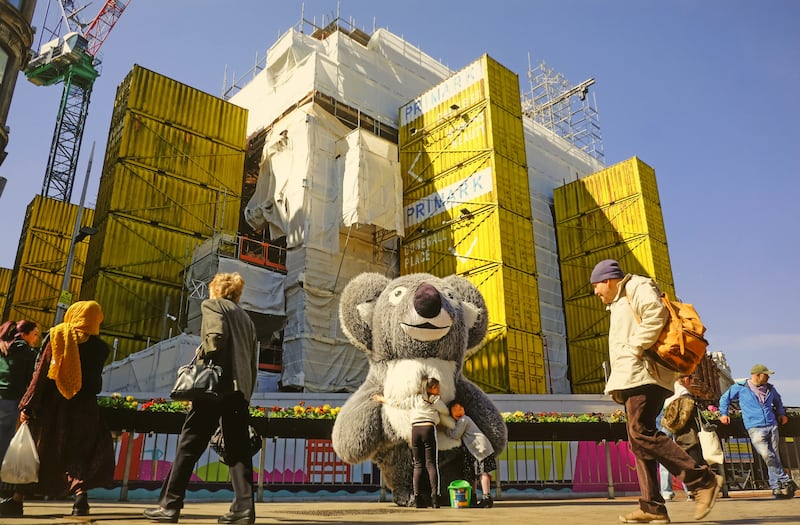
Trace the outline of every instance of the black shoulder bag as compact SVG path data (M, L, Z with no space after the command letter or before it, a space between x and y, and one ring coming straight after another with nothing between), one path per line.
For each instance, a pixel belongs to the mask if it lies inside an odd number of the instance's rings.
M222 368L211 361L205 361L201 364L197 362L201 347L198 347L193 358L189 364L181 366L178 370L176 381L170 393L170 397L175 400L192 401L203 399L218 399L222 373Z

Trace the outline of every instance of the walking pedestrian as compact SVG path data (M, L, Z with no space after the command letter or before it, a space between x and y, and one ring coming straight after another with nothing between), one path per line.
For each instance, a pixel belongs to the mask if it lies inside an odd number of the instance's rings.
M441 506L439 484L437 427L444 418L449 418L449 410L440 397L440 381L434 377L423 377L419 393L402 400L389 400L379 393L371 395L373 400L382 403L388 403L395 407L411 410L411 446L414 465L412 481L416 508L426 508L426 497L421 493L425 471L430 488L431 502L431 507L437 508Z
M783 425L788 422L781 396L773 385L769 383L769 376L775 373L763 364L756 364L751 368L751 378L733 385L720 397L720 422L726 425L730 423L729 411L731 403L738 400L744 424L750 437L753 447L762 458L767 466L770 486L774 499L788 499L794 497L797 485L784 469L779 456L779 437L778 424Z
M589 277L595 293L610 312L609 347L611 371L605 390L615 401L625 405L629 442L635 457L640 490L639 509L619 518L623 523L670 523L664 499L659 492L658 463L662 464L675 476L682 480L695 499L695 519L700 520L708 514L715 503L724 479L714 474L707 465L700 465L663 432L658 431L656 421L665 401L673 393L673 384L679 375L647 358L644 352L654 345L668 318L668 313L661 300L661 293L654 281L644 276L624 274L616 260L609 259L598 262Z
M699 427L696 402L691 390L693 380L690 375L681 375L674 384L674 394L664 402L664 408L657 418L657 425L659 429L670 437L701 466L707 464L703 456L698 435ZM659 465L659 472L661 480L661 494L667 502L674 499L674 492L672 488L672 476L664 465ZM690 501L692 497L687 489L687 496Z
M19 402L30 382L33 374L37 353L33 348L38 345L39 337L39 329L33 321L23 320L18 322L8 321L0 325L0 463L1 465L11 440L15 433L19 417ZM13 494L13 486L3 484L1 493L4 498Z
M178 442L175 458L167 478L163 484L158 507L144 510L145 517L157 522L178 523L189 481L197 461L208 446L211 437L221 422L234 498L229 512L218 518L218 523L245 525L255 523L255 515L252 458L249 435L249 405L257 377L258 349L255 327L247 312L238 305L245 283L239 273L217 273L209 284L209 299L202 302L201 347L202 360L210 360L223 368L220 399L194 401L185 419Z
M40 461L38 482L32 486L18 487L14 494L0 503L0 516L23 516L24 493L30 491L47 496L57 498L69 493L75 497L71 515L84 517L90 513L87 490L94 487L108 486L112 481L115 464L111 434L101 417L96 397L102 388L102 370L110 351L108 345L98 337L103 315L100 305L94 301L80 301L70 305L65 314L64 321L51 329L44 342L44 349L30 383L19 404L22 420L27 422L37 447Z
M449 429L444 432L450 437L461 441L465 450L465 479L471 479L476 476L480 484L482 496L476 503L478 508L491 508L493 504L493 499L491 495L491 474L497 467L493 448L488 438L465 412L463 405L457 399L449 403L450 414L456 422L454 429Z

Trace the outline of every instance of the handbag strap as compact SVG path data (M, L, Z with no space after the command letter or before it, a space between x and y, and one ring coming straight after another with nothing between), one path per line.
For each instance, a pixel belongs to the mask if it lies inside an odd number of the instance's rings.
M198 345L198 346L195 350L194 356L193 357L189 363L190 365L194 365L198 360L199 358L202 345Z
M710 426L715 426L703 413L703 412L697 405L696 407L697 417L699 430L706 430Z
M202 344L200 344L196 349L193 357L189 364L196 364L202 353ZM213 359L209 358L208 359L204 358L204 363L208 365L213 365L214 361Z

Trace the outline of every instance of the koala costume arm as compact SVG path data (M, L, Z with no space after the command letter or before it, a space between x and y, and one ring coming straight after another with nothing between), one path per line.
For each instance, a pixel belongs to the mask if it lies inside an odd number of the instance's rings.
M383 419L382 404L371 399L372 394L383 392L383 386L386 373L386 365L376 360L374 355L371 332L372 310L371 306L390 280L384 276L376 273L366 273L358 276L349 283L342 292L339 314L342 329L351 341L366 354L370 362L370 368L366 379L356 392L350 396L343 406L335 421L332 433L332 444L335 451L345 462L353 464L368 460L379 447L386 442Z
M507 428L501 414L494 404L485 393L470 381L462 376L456 384L457 393L456 397L462 401L466 413L487 437L495 451L498 456L505 448L507 443Z
M365 381L357 391L351 395L343 406L334 423L332 434L332 443L335 451L345 462L353 464L360 463L370 458L379 445L385 441L381 403L372 400L371 395L382 391L382 385L376 381L376 375L371 371Z

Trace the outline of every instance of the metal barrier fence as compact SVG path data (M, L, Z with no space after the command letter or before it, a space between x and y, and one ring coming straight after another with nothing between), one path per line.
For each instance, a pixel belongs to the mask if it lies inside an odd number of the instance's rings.
M498 469L493 475L498 497L505 490L548 490L547 497L604 496L612 497L621 492L638 492L634 458L626 440L577 441L509 441L505 451L497 457ZM379 468L371 462L349 465L340 460L333 451L330 440L275 436L262 438L262 449L255 455L253 461L258 501L264 501L265 494L280 491L340 491L377 494L381 501L386 500L386 489L382 486ZM178 436L174 434L141 432L123 432L118 434L115 485L120 486L120 500L126 500L130 488L157 489L167 475L177 447ZM725 456L724 470L726 481L723 492L769 488L766 466L746 438L728 436L722 439ZM228 470L213 450L208 449L199 461L188 490L229 488ZM800 445L795 437L781 437L781 457L794 479L800 482Z

